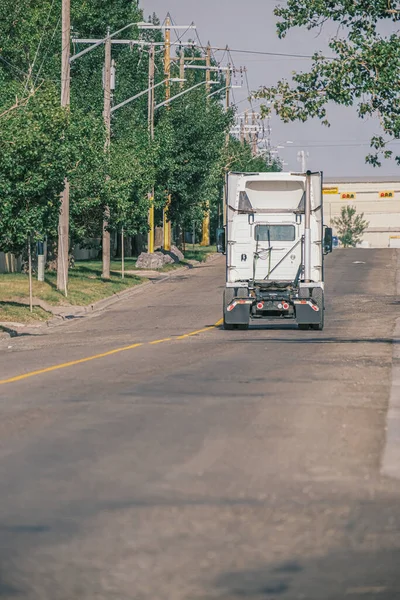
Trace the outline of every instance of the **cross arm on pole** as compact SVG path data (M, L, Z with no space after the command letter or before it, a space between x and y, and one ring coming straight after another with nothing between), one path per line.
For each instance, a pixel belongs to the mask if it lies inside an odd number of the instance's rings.
M74 39L75 42L86 43L91 44L90 47L78 53L70 58L70 63L91 51L105 42L108 38L112 38L127 29L134 26L141 30L160 30L169 29L165 26L161 25L154 25L150 23L140 22L135 22L127 25L115 32L104 38L97 40L86 39L82 40ZM193 23L188 26L174 26L173 29L182 29L187 30L192 29L196 29L196 27Z

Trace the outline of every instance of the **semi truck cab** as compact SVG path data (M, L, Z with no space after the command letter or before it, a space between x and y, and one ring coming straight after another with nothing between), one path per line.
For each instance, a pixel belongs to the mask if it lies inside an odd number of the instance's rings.
M218 231L217 238L218 250L226 254L226 279L223 303L224 329L247 329L250 323L276 319L296 321L300 329L324 329L324 255L332 251L332 229L323 226L322 173L303 173L228 173L226 185L224 220L224 228Z

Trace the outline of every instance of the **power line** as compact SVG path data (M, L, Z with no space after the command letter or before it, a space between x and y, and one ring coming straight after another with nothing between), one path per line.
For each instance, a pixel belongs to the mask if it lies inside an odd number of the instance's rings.
M56 0L52 0L52 3L48 12L46 21L43 27L42 33L39 41L38 45L31 68L31 74L33 74L33 70L35 66L36 60L38 56L47 28L48 23L52 12L55 1ZM25 88L27 87L29 79L28 79L26 83Z
M194 25L193 21L190 26L181 34L179 34L178 30L173 26L177 24L176 23L169 12L166 16L170 18L172 27L171 27L174 31L177 39L175 43L180 43L187 33L192 28L190 27Z
M302 58L313 59L315 55L308 55L298 54L284 53L264 51L233 49L229 48L230 52L237 53L268 56L273 56L293 58ZM334 57L327 57L321 56L321 59L330 60L335 60ZM212 50L224 51L224 48L212 47Z
M0 59L1 61L12 69L21 74L25 76L25 77L29 77L29 74L15 66L2 56L0 54Z
M53 32L51 39L43 57L42 61L35 79L34 86L37 82L42 69L44 65L45 61L47 57L56 33L58 29L61 20L61 16L59 18Z

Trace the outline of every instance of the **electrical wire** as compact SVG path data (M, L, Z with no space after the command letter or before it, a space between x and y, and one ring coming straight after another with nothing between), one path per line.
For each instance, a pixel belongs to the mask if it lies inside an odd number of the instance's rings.
M45 61L47 57L53 41L61 20L61 16L59 18L53 32L53 34L50 41L42 60L40 67L37 73L35 79L34 84L35 86L37 82L42 69L44 65Z
M223 54L221 58L218 62L218 66L220 66L223 62L225 57L227 53L228 45L225 49Z
M47 17L46 23L44 24L41 36L38 45L33 61L31 68L31 76L32 76L36 61L37 58L43 41L46 30L53 8L55 1L56 0L52 0L52 3L48 12ZM30 77L28 77L28 78L25 85L25 91L27 88L28 82Z
M184 32L180 34L179 32L180 31L173 27L177 24L176 23L172 17L170 13L169 14L168 12L167 17L169 16L171 23L172 27L170 28L174 30L176 36L175 45L181 43L183 38L186 36L187 32L191 30L191 27L195 24L192 22L191 24Z
M256 55L267 56L273 56L290 58L294 58L313 59L314 55L283 53L266 51L262 51L243 49L235 49L229 48L229 53L236 53ZM211 47L211 50L218 51L224 51L224 48L216 47ZM335 60L334 57L329 57L321 56L322 59L329 60ZM204 47L199 39L200 46L204 51ZM198 36L197 31L196 34Z
M29 77L29 74L15 66L2 56L0 54L0 59L1 61L12 69L21 74L25 77Z

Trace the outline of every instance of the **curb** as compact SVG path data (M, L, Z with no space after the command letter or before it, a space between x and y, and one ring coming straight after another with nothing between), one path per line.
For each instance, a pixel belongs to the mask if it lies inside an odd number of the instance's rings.
M112 296L108 297L86 306L72 306L63 311L55 311L55 307L48 305L48 308L41 307L48 312L52 312L53 316L48 321L35 325L31 324L23 325L17 328L12 327L10 323L0 323L0 340L19 336L21 328L25 333L31 329L37 331L45 327L56 327L64 324L77 318L82 318L89 315L93 315L102 311L123 299L129 298L139 293L144 289L150 286L173 278L184 270L190 270L196 266L201 266L214 261L220 254L210 254L204 262L195 262L188 265L183 265L175 269L152 281L147 281L121 292L117 292Z

